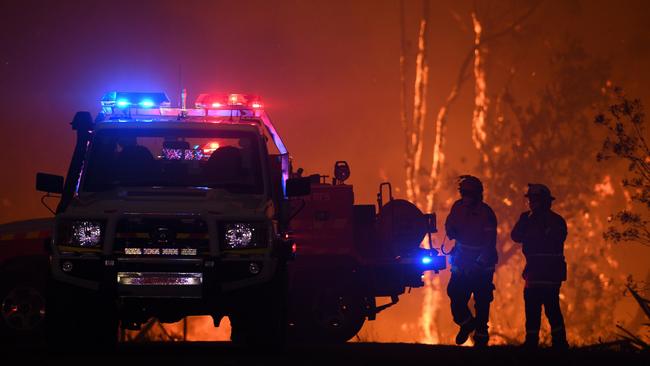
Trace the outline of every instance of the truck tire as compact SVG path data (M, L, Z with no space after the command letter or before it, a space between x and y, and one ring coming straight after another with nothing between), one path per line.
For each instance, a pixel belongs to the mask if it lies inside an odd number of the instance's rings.
M83 352L110 351L116 348L119 324L116 309L110 301L103 301L94 294L86 294L53 284L48 287L46 329L46 335L49 349L56 352Z
M237 308L229 315L232 328L231 339L233 343L258 350L269 351L283 349L286 343L287 319L287 274L286 269L283 265L276 273L275 277L269 283L250 291L240 297Z
M353 338L361 329L365 321L366 316L365 307L365 300L362 296L351 293L342 292L335 288L321 288L314 291L312 295L311 313L309 319L307 319L307 325L312 336L308 338L324 343L343 343Z
M35 278L29 278L34 274L18 273L1 273L3 280L0 286L0 309L1 313L0 324L0 337L2 342L21 343L37 342L43 340L45 324L46 304L45 288L46 284L46 278L39 276Z

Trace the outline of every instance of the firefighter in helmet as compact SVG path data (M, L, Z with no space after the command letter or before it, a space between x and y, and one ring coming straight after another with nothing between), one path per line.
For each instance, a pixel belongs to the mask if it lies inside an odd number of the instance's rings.
M565 220L558 214L551 210L552 202L555 198L551 195L549 188L542 184L528 184L528 190L526 194L530 211L523 212L511 233L512 240L522 244L522 250L526 260L526 264L523 274L525 281L524 297L525 303L526 329L526 337L524 346L534 348L538 347L542 305L551 327L552 343L554 348L564 349L568 347L563 317L559 302L559 296L561 283L566 280L566 262L563 254L564 244L567 234L567 226Z
M473 176L465 175L460 177L458 187L461 198L454 203L445 223L446 234L451 240L455 240L455 245L451 253L451 278L446 291L451 301L451 309L454 321L460 328L455 340L458 345L466 342L472 332L474 332L473 338L475 347L486 346L489 340L488 331L489 310L493 297L494 286L492 280L497 261L496 242L496 231L497 221L494 212L483 200L483 187L481 181ZM475 314L474 316L468 307L468 302L473 294Z

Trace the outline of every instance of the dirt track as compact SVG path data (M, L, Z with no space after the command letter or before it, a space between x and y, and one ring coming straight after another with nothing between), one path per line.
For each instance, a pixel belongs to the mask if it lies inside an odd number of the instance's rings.
M351 343L335 346L292 346L283 351L269 352L257 352L233 346L229 343L213 342L169 343L126 344L119 347L114 352L102 354L81 353L77 351L50 352L44 347L29 346L11 347L4 347L4 359L18 357L23 362L30 360L43 364L73 364L77 362L86 364L99 362L112 364L117 366L130 365L152 366L159 363L185 365L357 365L535 365L555 366L562 365L650 365L650 353L641 354L625 351L592 348L586 349L573 349L565 353L560 353L545 349L530 353L514 347L493 347L483 350L475 350L467 347L435 346L412 344Z

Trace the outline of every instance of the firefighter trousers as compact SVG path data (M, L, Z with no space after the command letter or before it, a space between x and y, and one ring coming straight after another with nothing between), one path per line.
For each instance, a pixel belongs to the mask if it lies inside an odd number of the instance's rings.
M526 322L526 335L527 341L536 343L539 338L539 333L541 322L541 311L543 306L551 328L552 340L554 344L559 343L561 344L566 342L566 334L563 317L560 306L559 299L560 286L553 286L543 287L528 287L524 289L525 310Z
M485 272L484 271L471 274L467 274L460 272L452 272L450 281L447 288L447 293L451 301L451 309L454 321L458 325L462 326L471 321L474 321L476 332L475 336L487 337L488 333L488 325L490 304L493 299L493 292L495 288L492 282L493 278L493 271ZM473 316L468 306L468 302L473 294L474 300L475 316Z

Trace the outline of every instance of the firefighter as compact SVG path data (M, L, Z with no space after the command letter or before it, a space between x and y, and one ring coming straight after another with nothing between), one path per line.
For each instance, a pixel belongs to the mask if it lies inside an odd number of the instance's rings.
M497 221L494 212L483 200L483 187L481 181L473 176L465 175L460 177L458 187L461 198L454 203L445 223L446 234L451 240L455 240L455 245L451 253L451 278L446 291L451 301L451 309L454 321L460 328L455 340L458 345L465 343L473 331L474 346L479 347L486 346L489 339L488 330L489 310L493 297L494 286L492 280L497 261L496 242L496 231ZM473 316L468 306L468 302L473 294L475 314Z
M530 211L523 212L511 233L512 240L522 244L523 253L526 259L526 264L523 274L525 280L524 297L525 302L526 332L525 347L534 348L538 347L542 305L551 327L552 347L565 350L568 346L563 317L559 302L559 296L561 283L566 280L566 264L563 253L567 230L566 222L561 216L551 210L552 202L555 198L551 195L549 188L541 184L529 184L526 195Z

